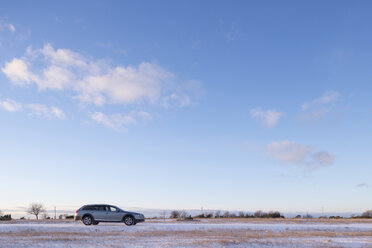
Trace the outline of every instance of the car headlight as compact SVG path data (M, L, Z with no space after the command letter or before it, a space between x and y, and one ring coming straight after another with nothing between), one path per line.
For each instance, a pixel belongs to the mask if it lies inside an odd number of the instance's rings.
M135 214L135 218L138 219L144 219L144 216L141 214Z

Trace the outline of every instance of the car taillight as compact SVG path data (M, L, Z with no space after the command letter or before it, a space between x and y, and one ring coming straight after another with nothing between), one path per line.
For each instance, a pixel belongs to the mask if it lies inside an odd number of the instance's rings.
M76 210L76 214L78 214L78 210Z

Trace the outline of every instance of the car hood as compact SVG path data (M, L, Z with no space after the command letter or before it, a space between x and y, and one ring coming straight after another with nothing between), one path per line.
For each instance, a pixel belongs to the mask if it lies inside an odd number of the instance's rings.
M132 215L136 214L141 215L141 213L128 211L123 210L123 212L129 214L134 214Z

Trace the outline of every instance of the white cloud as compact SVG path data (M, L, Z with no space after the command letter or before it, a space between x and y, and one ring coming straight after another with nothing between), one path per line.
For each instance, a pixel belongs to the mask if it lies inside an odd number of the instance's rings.
M16 31L14 25L12 24L8 24L8 29L12 32L14 33Z
M0 101L0 106L6 110L7 111L12 112L16 112L22 110L22 104L10 99L6 99L2 101Z
M165 107L171 106L176 105L174 106L179 106L183 107L191 104L191 100L188 95L184 94L180 95L176 94L172 94L163 98L163 104L161 104Z
M132 112L126 115L121 114L117 114L107 115L101 112L96 112L90 115L90 118L98 123L99 123L107 127L115 130L121 132L126 131L128 126L137 123L138 121L142 121L145 122L152 119L152 115L148 113L143 111L132 111Z
M29 114L33 115L42 116L48 119L52 119L56 118L62 120L66 119L65 118L65 114L62 110L58 108L53 106L49 107L43 104L29 104L25 107L31 110L31 113Z
M314 148L306 145L296 143L292 141L284 141L280 142L274 142L266 146L266 150L268 154L279 160L281 163L286 164L305 165L313 168L316 167L324 166L328 165L332 165L334 161L334 156L326 151L318 151Z
M6 63L4 67L3 66L2 71L12 82L13 83L17 85L23 85L31 83L33 81L38 81L37 77L29 71L29 69L27 63L22 59L15 58L11 61Z
M309 102L305 103L301 105L302 111L300 117L302 120L309 121L317 120L322 118L329 114L334 108L337 102L339 101L340 95L338 92L333 91L329 91L319 98L313 100Z
M163 68L153 63L145 62L141 63L137 66L123 66L119 65L114 67L103 61L95 61L85 57L80 54L67 49L54 49L50 44L46 44L42 49L36 50L28 48L24 57L20 58L15 58L11 61L6 63L2 70L12 83L23 86L32 83L36 84L39 90L69 90L74 92L74 97L83 102L101 105L108 103L125 104L140 103L157 104L162 105L175 103L179 106L191 105L191 101L188 90L181 84L175 82L175 75Z
M313 100L309 102L302 104L302 109L305 110L312 108L318 107L324 105L328 105L333 104L339 100L340 94L337 92L333 91L329 91L319 98Z
M125 67L119 66L115 68L109 69L106 73L98 75L91 75L84 78L80 81L75 89L78 93L78 97L81 101L88 102L92 102L98 105L102 105L108 100L112 103L122 103L127 104L135 102L144 101L151 103L157 102L161 97L164 89L170 81L173 76L173 74L156 65L145 62L140 64L137 68L129 66Z
M315 161L316 164L321 165L329 165L333 164L334 158L334 156L326 151L319 151L312 154L311 155L312 160Z
M284 113L273 110L264 110L261 108L253 108L255 109L251 109L250 113L252 117L262 122L265 126L269 127L273 127L278 123L279 119L283 114Z
M0 31L5 29L6 31L6 29L13 33L16 31L15 26L12 24L0 19Z

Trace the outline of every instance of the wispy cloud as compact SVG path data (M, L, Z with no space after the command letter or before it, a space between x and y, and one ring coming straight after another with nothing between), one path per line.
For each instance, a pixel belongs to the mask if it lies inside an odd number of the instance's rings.
M9 112L16 112L20 111L24 109L31 115L41 116L46 118L49 119L58 119L63 120L66 118L65 113L61 109L54 106L49 106L42 104L37 103L27 104L23 104L11 99L6 99L1 101L0 102L0 107Z
M44 117L48 119L57 119L64 120L65 118L65 114L62 110L58 108L53 106L49 107L43 104L29 104L25 107L31 110L30 115L35 115Z
M107 115L101 112L96 112L90 115L90 118L96 122L116 131L120 132L124 132L127 131L127 126L135 124L139 122L139 121L144 122L151 120L152 120L152 115L147 112L141 111L132 111L132 112L126 115L121 114L117 114Z
M312 147L307 145L301 144L296 143L292 141L283 141L281 142L274 142L266 146L266 150L268 154L277 159L282 163L285 164L304 165L310 168L314 168L323 166L332 165L334 161L334 155L333 155L326 151L319 151Z
M138 103L157 104L161 105L165 102L180 106L186 106L191 104L190 92L185 89L182 84L176 82L176 76L171 72L153 63L143 62L136 66L112 66L106 62L89 59L80 54L67 49L54 49L50 44L46 44L42 49L35 50L28 48L25 56L18 58L14 58L5 64L2 71L10 80L14 84L20 86L25 86L29 84L36 84L40 91L49 90L72 90L76 98L83 102L90 103L97 105L103 105L107 103L126 104Z
M16 30L15 26L11 23L9 23L3 20L0 20L0 30L7 30L13 33L17 31Z
M301 119L306 121L310 121L317 120L322 118L331 112L340 98L340 93L339 93L335 91L328 91L320 97L308 102L302 104L301 106L302 112L300 116Z
M22 104L15 101L11 99L6 99L2 101L0 101L0 106L7 111L12 112L17 112L22 110L23 109Z
M276 111L277 110L263 110L261 107L257 108L251 109L250 114L254 119L256 119L261 122L266 126L271 128L277 125L278 122L281 116L283 116L284 113Z
M10 31L14 33L16 30L13 24L9 24L8 27Z
M326 105L332 104L336 103L339 99L340 95L338 92L332 91L328 91L322 96L321 97L305 103L301 106L303 110L307 110L308 109Z
M223 35L224 37L227 42L232 42L239 38L242 34L241 30L237 24L238 23L229 23L222 20L220 20L220 31Z
M363 182L364 183L360 183L355 186L359 187L369 187L371 186L367 183Z

